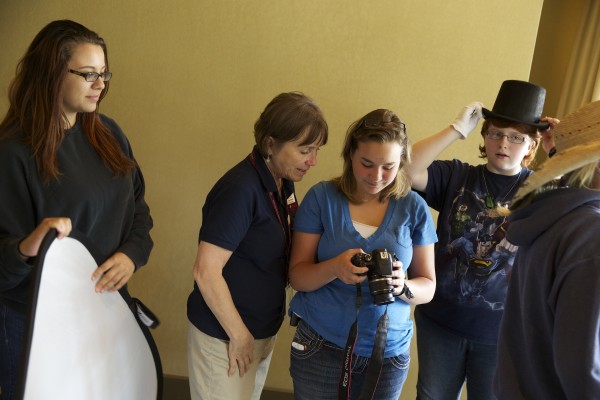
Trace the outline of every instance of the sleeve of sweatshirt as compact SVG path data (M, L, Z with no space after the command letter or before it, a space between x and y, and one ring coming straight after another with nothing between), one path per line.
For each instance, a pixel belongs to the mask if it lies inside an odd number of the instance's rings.
M600 257L592 257L578 262L570 268L564 276L557 276L553 290L557 297L551 296L556 303L554 326L555 332L552 345L554 352L554 365L567 398L589 399L597 397L600 392L600 298L597 294L600 286Z
M32 232L36 225L35 218L37 211L31 198L28 182L36 180L29 175L36 173L33 157L26 147L11 139L7 139L0 142L0 292L12 289L21 283L31 272L32 266L21 260L18 253L17 246L22 239Z
M138 166L132 176L135 195L135 210L133 222L131 229L127 238L118 249L128 256L134 262L136 269L147 263L153 246L153 241L150 235L150 231L153 226L153 222L148 205L145 200L145 185L143 176Z
M127 156L136 162L136 168L132 171L131 176L135 199L135 209L132 226L128 236L118 249L125 254L134 262L136 270L147 263L153 246L153 241L149 233L153 226L153 221L151 216L149 207L145 200L145 182L140 168L135 159L130 143L121 129L115 121L105 116L102 116L104 122L113 133L121 145L124 152Z

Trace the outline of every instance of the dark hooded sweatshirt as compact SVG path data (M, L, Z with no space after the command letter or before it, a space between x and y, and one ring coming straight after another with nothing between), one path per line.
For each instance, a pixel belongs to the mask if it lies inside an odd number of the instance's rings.
M509 284L505 311L502 319L498 347L498 361L493 390L499 399L589 399L600 398L600 192L583 189L559 189L542 194L531 204L511 215L507 239L519 247Z

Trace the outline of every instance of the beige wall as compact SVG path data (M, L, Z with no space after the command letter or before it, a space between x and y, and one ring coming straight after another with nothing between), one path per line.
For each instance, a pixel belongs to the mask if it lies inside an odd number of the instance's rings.
M374 108L392 108L403 118L414 141L447 125L465 104L479 99L491 108L501 82L506 79L528 79L543 0L450 0L383 0L373 1L329 0L272 0L256 1L206 0L84 1L2 0L0 4L0 115L7 110L6 91L17 62L36 32L51 19L72 18L100 33L108 43L111 69L115 76L101 110L117 120L128 135L146 177L147 197L156 224L152 233L156 244L148 266L134 276L130 292L144 300L159 316L163 324L154 332L166 374L186 376L186 299L192 287L191 269L194 259L203 198L217 179L252 148L252 125L266 103L281 91L300 90L315 98L322 107L330 126L330 143L320 151L319 164L298 187L300 199L312 184L340 173L339 153L344 133L349 123ZM293 330L283 325L266 387L291 391L288 369L289 344ZM468 140L455 145L441 156L458 157L477 164L477 133ZM403 398L413 398L417 366L416 351L413 347L413 362Z
M595 0L545 0L543 7L531 71L530 80L547 88L547 94L545 106L545 115L551 115L561 118L565 115L557 115L557 110L561 93L568 88L563 88L565 77L574 46L573 43L577 36L586 7L586 4Z

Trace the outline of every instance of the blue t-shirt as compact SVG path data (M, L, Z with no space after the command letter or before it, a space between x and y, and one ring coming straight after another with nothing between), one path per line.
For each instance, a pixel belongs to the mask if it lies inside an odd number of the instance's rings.
M381 247L395 253L406 269L410 266L414 246L430 244L437 240L432 219L427 206L422 198L412 191L398 200L390 199L384 219L376 231L368 238L363 237L355 230L350 216L348 200L335 186L332 182L321 182L310 189L300 206L294 224L294 231L321 235L317 252L317 262L330 259L351 248L362 248L366 253ZM336 279L313 292L297 292L291 301L289 314L295 313L299 316L326 340L342 348L345 346L350 327L356 319L356 287ZM410 304L396 298L394 303L387 305L389 324L385 354L387 358L408 352L413 330L413 324L410 318ZM362 282L362 304L358 317L358 336L355 348L355 354L367 357L371 356L378 318L386 311L386 306L374 305L367 279Z
M429 206L439 212L437 230L439 241L436 245L436 291L432 302L417 306L422 314L457 335L485 344L496 344L507 291L508 281L517 248L506 243L505 234L509 224L506 217L498 215L494 209L496 202L507 203L512 199L518 188L532 171L524 168L515 176L506 176L492 173L483 165L473 166L456 160L448 161L434 161L427 170L429 174L425 197Z
M264 161L255 147L253 151L254 165L248 157L231 169L217 182L208 195L202 211L203 220L199 240L224 248L233 252L223 269L223 276L229 288L234 303L245 325L256 339L262 339L275 335L280 327L285 314L285 290L287 278L286 232L288 228L288 206L294 198L294 182L283 179L283 198L279 196L276 184ZM208 335L225 340L229 338L206 303L195 283L188 300L188 318L193 325ZM274 206L278 207L279 219Z

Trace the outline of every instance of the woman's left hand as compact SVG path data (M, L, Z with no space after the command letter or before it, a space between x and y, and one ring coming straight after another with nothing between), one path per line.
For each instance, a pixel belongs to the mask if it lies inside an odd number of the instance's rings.
M393 296L399 296L404 286L405 278L405 273L402 267L402 261L394 261L392 265L393 267L392 274L392 278L388 278L388 283L393 286Z
M94 281L98 280L95 289L97 293L102 293L106 291L113 292L119 290L126 284L133 274L135 270L135 266L132 260L128 256L121 252L117 252L96 269L92 276L92 280Z

